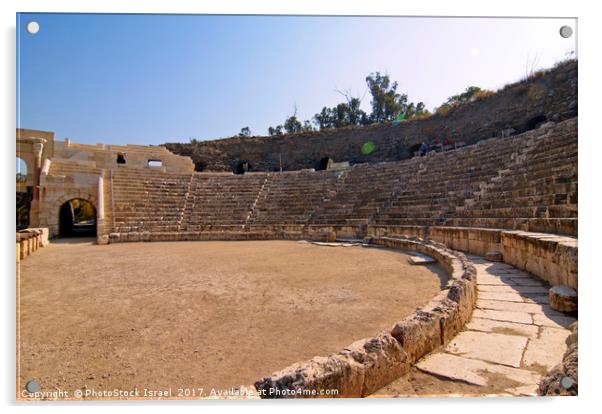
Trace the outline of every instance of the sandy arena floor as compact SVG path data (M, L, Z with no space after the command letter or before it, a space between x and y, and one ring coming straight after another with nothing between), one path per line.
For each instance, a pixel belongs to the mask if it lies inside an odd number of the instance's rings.
M223 389L247 384L295 362L338 351L354 341L388 328L436 295L446 275L438 266L410 266L403 253L383 249L355 247L328 247L290 241L260 241L256 242L199 242L131 243L106 245L55 243L38 251L21 263L20 284L20 387L33 377L39 381L43 390L92 388L97 390L147 388L155 390L185 388Z

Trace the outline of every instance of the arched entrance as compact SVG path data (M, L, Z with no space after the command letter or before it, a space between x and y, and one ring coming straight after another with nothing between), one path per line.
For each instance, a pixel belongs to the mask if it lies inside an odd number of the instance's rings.
M92 203L84 199L74 198L62 204L59 210L59 237L96 237L96 210Z
M323 157L318 163L315 169L316 169L316 171L328 170L333 161L330 157Z
M547 119L545 115L537 115L529 120L526 125L526 129L527 131L538 128L539 126L547 121Z
M251 166L249 162L247 161L240 161L237 165L234 171L235 174L243 174L251 170Z

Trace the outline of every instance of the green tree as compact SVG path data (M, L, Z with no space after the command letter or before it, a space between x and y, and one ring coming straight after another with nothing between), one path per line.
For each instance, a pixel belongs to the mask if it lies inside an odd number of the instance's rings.
M249 127L247 126L242 128L239 134L240 137L250 137L251 135L251 131Z
M303 126L299 120L297 118L295 113L285 120L284 124L284 128L287 133L294 133L301 132Z
M398 86L397 82L391 82L388 75L382 75L378 72L366 76L366 82L372 97L371 105L372 109L371 118L373 122L382 122L393 119L401 110L401 105L407 101L407 96L400 95L396 91Z
M360 109L361 99L353 97L348 99L348 103L341 103L332 108L324 107L320 113L315 114L313 118L315 125L321 129L336 128L352 125L363 125L369 123L369 118L365 112Z
M302 132L310 132L314 130L314 129L310 121L308 120L303 121Z
M321 130L335 127L334 122L334 116L332 112L332 109L327 107L323 107L320 113L315 114L313 118L315 125Z
M353 97L348 100L346 111L346 121L347 125L359 125L368 123L368 117L366 113L360 108L361 102L360 98Z
M279 125L275 127L271 127L271 125L268 129L268 133L271 137L272 136L282 135L284 133L282 132L283 126L281 125Z
M419 114L425 113L425 106L422 101L416 104L409 102L407 94L401 94L397 93L398 82L391 82L389 75L381 75L379 71L366 77L366 82L372 97L371 105L373 109L369 119L373 122L380 122L391 121L397 118L399 114L403 114L403 119L408 119Z

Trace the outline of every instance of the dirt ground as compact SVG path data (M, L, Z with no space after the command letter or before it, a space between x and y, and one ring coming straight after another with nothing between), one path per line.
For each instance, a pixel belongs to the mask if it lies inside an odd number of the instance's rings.
M388 328L436 295L447 277L439 266L409 266L406 254L385 249L354 247L329 247L291 241L255 241L251 242L194 242L128 243L100 246L89 243L52 243L20 263L19 390L34 377L44 390L94 389L99 390L145 388L158 391L172 388L172 397L177 397L180 389L220 390L247 384L295 362L338 351L354 341Z

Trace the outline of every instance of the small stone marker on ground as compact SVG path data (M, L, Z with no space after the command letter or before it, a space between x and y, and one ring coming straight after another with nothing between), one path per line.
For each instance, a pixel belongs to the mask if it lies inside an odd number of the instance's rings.
M424 265L431 264L436 262L436 260L426 255L425 255L418 253L412 253L408 259L409 263L413 265Z
M561 285L552 287L549 291L549 297L550 307L555 310L566 313L576 312L577 310L578 295L575 290L567 286Z

